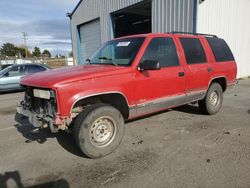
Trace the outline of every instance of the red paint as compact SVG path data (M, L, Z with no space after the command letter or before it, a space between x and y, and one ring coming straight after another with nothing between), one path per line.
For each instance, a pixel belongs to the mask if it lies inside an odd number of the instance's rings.
M146 34L144 35L135 35L131 37L145 36L146 38L131 66L127 67L107 65L83 65L72 67L58 69L25 77L21 80L21 84L35 87L52 89L56 91L57 102L58 106L57 119L57 124L61 122L62 119L70 116L71 109L75 102L82 98L93 95L97 95L100 93L118 93L123 94L127 101L129 107L134 106L141 103L160 98L182 94L192 91L204 89L206 90L213 79L219 77L225 77L228 83L232 83L236 81L237 67L234 61L229 62L217 63L211 50L204 36L199 36L185 35L186 37L190 37L199 38L205 50L207 59L207 64L187 65L183 49L178 38L184 35L172 34ZM175 43L181 66L175 67L163 68L159 70L140 72L137 69L140 60L150 40L155 37L172 37ZM185 72L185 76L181 77L177 76L179 72ZM211 67L213 71L209 73L206 70Z

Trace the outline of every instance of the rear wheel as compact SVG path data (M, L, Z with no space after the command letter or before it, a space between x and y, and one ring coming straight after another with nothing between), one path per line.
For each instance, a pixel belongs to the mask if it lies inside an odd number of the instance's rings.
M199 106L201 111L206 114L212 115L218 113L221 108L223 101L223 91L221 85L217 83L212 83L208 90L206 95L204 99L200 101L199 102Z
M122 140L124 133L124 120L122 114L115 108L109 105L103 104L93 104L85 109L85 110L78 115L75 121L74 126L74 136L77 143L80 148L85 155L91 158L99 158L107 155L114 151L120 144Z

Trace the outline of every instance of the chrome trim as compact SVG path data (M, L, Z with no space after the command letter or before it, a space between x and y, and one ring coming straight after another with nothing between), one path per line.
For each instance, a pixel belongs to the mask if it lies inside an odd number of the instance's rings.
M71 112L75 104L81 100L86 98L100 95L109 94L120 94L124 97L129 108L134 106L136 105L129 105L128 101L124 93L117 91L112 91L108 92L97 93L90 95L86 95L79 98L72 104L70 112Z
M137 105L129 108L129 119L131 118L138 117L143 115L148 114L165 109L171 108L172 107L176 107L181 105L188 104L188 103L200 100L204 98L207 92L207 90L198 90L200 91L195 91L189 92L185 94L173 96L164 97L159 99L153 100L143 103Z
M129 109L129 118L135 117L136 116L140 116L140 115L152 113L159 110L177 106L184 104L185 104L185 100L186 96L185 94L181 95L168 97L165 97L147 102L139 104Z
M204 98L206 96L207 90L199 90L201 91L196 91L188 92L186 95L186 103L188 103L200 100Z

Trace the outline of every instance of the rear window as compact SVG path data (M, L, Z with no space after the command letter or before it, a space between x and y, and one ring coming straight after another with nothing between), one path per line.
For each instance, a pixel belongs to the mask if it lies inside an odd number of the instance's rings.
M217 62L234 61L234 57L229 47L226 42L222 39L216 38L208 38L208 37L206 38L212 50L215 57L215 59Z
M34 65L29 65L27 66L26 66L28 73L35 73L47 70L44 68L45 67Z
M183 47L185 53L187 64L195 64L206 63L206 56L204 50L200 41L198 38L180 38L181 43Z

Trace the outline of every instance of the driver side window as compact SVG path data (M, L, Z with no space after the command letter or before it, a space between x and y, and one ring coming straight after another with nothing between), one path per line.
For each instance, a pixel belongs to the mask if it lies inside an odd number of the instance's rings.
M178 57L176 50L176 48L174 42L172 38L167 38L160 37L162 38L153 38L147 48L143 56L141 61L148 60L154 60L159 62L162 68L163 67L168 67L179 66L179 62Z
M25 73L24 66L15 66L13 67L3 76L7 77L11 77L20 76L24 74Z

